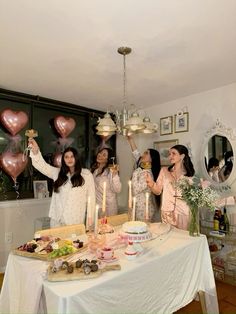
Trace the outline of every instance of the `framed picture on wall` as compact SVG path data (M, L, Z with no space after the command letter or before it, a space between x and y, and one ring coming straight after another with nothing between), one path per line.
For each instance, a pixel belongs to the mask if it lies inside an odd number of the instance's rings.
M186 112L180 115L175 115L174 128L174 132L176 133L181 132L185 132L189 131L189 114L190 113Z
M169 155L169 149L173 146L177 144L178 144L178 139L174 139L172 140L160 141L154 142L154 149L158 150L160 154L161 162L161 166L169 166L170 164L168 157Z
M43 198L47 197L48 193L48 185L46 180L39 180L37 181L33 181L34 197L35 198Z
M172 116L168 116L166 117L160 118L160 135L165 135L172 134L173 132L173 120Z

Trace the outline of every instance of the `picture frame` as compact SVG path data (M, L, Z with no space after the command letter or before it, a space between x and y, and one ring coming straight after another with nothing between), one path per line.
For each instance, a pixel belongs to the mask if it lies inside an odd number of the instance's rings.
M47 180L39 180L37 181L33 181L34 198L44 198L48 197L48 185Z
M169 156L169 151L171 147L178 144L178 139L174 139L170 140L160 141L154 142L154 150L155 148L158 152L159 150L161 162L161 166L169 166L170 164L168 156Z
M174 127L174 131L175 133L184 132L188 132L189 130L189 113L187 112L182 113L184 114L179 115L175 115Z
M160 118L160 135L165 135L172 134L173 132L173 118L172 116L168 116L166 117Z

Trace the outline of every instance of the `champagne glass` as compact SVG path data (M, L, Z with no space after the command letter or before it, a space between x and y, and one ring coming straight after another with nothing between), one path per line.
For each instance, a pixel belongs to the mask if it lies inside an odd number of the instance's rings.
M111 157L109 163L109 165L108 166L112 173L114 171L118 172L119 168L118 164L116 163L115 162L116 157Z
M34 139L32 138L38 137L38 131L37 131L33 129L29 129L25 131L25 136L29 138L30 139ZM23 155L23 161L24 161L31 149L31 145L28 145L25 149Z

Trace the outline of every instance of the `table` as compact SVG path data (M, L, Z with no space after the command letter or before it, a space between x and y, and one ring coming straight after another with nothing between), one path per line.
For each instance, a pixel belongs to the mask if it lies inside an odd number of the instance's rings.
M66 282L49 282L43 278L47 266L46 262L21 257L10 254L7 265L4 282L0 299L0 313L111 313L172 313L183 307L192 301L199 291L204 291L207 310L208 313L219 313L215 283L206 236L190 237L186 231L173 228L169 233L143 244L144 252L136 260L130 261L126 260L123 253L124 249L119 249L116 253L120 259L121 271L108 272L95 279Z

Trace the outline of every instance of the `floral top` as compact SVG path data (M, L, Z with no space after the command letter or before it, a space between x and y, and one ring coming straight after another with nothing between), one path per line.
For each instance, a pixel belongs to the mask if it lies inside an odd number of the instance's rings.
M134 170L132 177L132 195L136 197L135 219L141 221L145 220L146 197L146 192L150 193L149 198L148 206L149 212L149 217L152 222L156 210L157 210L156 202L155 200L155 196L147 185L146 181L146 177L145 175L147 171L151 175L153 179L153 177L151 169L143 169L139 167L138 168ZM133 155L137 163L140 157L140 154L138 150L134 150L136 151L133 151Z
M116 215L118 213L117 194L121 192L121 187L122 187L119 175L117 174L113 176L109 169L105 169L103 173L101 175L97 175L98 173L98 169L96 169L93 173L94 183L95 181L96 198L96 202L99 206L100 210L102 208L103 188L103 183L106 182L106 216Z
M81 174L85 181L83 185L78 187L72 187L69 174L68 175L68 181L60 187L58 193L53 192L50 206L49 215L51 219L51 226L53 227L63 225L78 224L85 223L85 217L87 216L86 226L88 227L88 213L86 216L87 204L88 196L90 196L91 205L90 216L93 224L95 212L95 187L93 177L91 173L88 169L82 169ZM36 155L30 152L30 157L31 157L33 166L42 173L55 181L58 177L60 169L52 166L46 163L39 151Z

